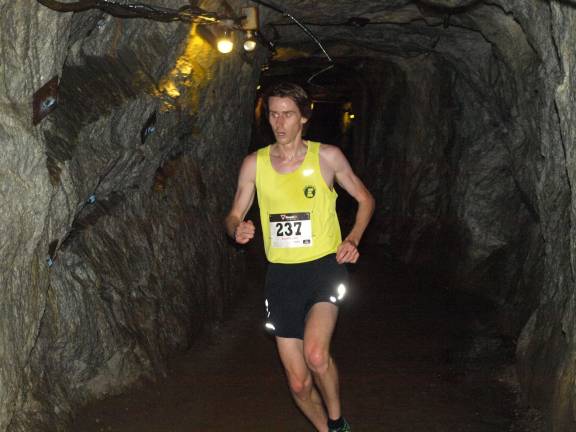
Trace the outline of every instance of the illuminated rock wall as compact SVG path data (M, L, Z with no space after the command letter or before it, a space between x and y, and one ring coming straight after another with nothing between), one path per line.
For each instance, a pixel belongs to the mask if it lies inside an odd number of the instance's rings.
M222 318L239 282L233 276L243 267L235 249L226 242L221 223L234 192L237 170L248 147L259 60L236 53L224 59L198 33L197 27L176 23L159 23L141 19L121 20L96 10L75 14L54 12L34 2L2 2L0 6L2 90L0 94L1 187L0 298L0 431L62 430L76 404L117 392L141 378L162 375L167 357L187 348L196 334ZM32 94L54 77L59 76L58 107L37 125L32 125ZM179 8L181 1L165 1L163 6Z

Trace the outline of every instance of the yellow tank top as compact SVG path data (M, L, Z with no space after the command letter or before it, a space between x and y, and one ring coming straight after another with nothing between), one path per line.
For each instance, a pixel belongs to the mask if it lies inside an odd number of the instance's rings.
M282 174L273 169L270 158L270 145L257 151L256 186L266 256L269 262L286 264L308 262L335 252L341 241L341 233L336 211L337 192L329 188L321 174L319 156L320 143L307 141L307 151L304 161L294 172Z

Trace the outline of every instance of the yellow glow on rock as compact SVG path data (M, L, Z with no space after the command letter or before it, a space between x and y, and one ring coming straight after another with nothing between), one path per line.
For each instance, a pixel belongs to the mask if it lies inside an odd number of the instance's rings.
M165 83L164 89L165 93L169 95L170 97L175 99L176 98L180 96L180 93L178 89L173 81L169 81Z
M181 55L176 59L174 67L161 79L156 89L152 93L163 100L163 104L160 110L164 112L172 110L178 107L187 107L191 112L198 112L199 102L198 95L200 90L211 78L211 70L216 61L217 57L209 43L199 36L197 32L197 24L191 26L185 46Z
M287 47L280 47L276 49L273 60L278 61L285 61L299 58L303 58L310 57L310 54L304 51L293 48Z
M352 103L348 101L349 102L345 102L342 106L343 115L342 116L342 133L347 133L351 127L352 121L355 117L355 115L351 113L353 110Z
M350 116L349 111L348 113L347 111L343 113L342 122L342 132L344 133L348 132L352 122Z

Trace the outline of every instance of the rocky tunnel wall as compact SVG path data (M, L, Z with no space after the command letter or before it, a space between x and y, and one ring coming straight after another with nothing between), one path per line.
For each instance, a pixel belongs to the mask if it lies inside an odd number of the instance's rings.
M573 357L574 347L570 332L574 322L572 309L574 276L573 269L572 187L573 163L570 158L573 141L564 137L566 111L559 105L567 100L566 65L569 52L557 46L566 36L566 18L574 10L556 3L545 7L508 6L504 13L494 6L476 9L463 19L489 43L487 56L478 55L477 48L483 44L478 40L468 45L477 49L457 54L458 43L436 45L441 63L432 76L424 76L429 69L423 63L407 74L409 103L413 107L399 124L409 124L400 143L388 140L397 151L390 181L384 183L382 201L390 194L398 205L388 214L407 225L395 227L390 236L410 240L399 242L400 253L404 258L429 264L433 269L432 280L438 276L452 288L467 290L490 300L497 306L499 331L517 339L517 360L520 382L528 402L542 409L548 416L547 428L554 431L573 430L576 420L572 390L574 382ZM545 31L537 24L544 16L550 20L552 32ZM398 164L410 163L398 177ZM458 35L460 46L467 36ZM560 16L564 24L554 24ZM404 188L404 194L393 193Z
M401 243L401 254L407 259L423 259L415 253L427 252L432 271L452 288L468 290L493 301L498 311L499 330L518 339L517 352L520 382L526 392L526 399L548 413L548 428L557 432L574 429L575 415L571 388L574 378L572 355L574 348L568 330L575 318L568 310L572 301L573 270L570 263L572 230L569 209L573 208L569 175L572 171L565 139L561 136L562 120L558 116L558 81L562 68L549 54L570 55L554 46L557 34L537 31L535 22L547 15L551 23L562 6L554 4L550 11L508 6L507 15L493 9L498 18L482 8L469 13L467 18L476 23L475 30L489 42L491 55L483 57L475 50L455 54L456 43L437 47L444 65L435 72L441 79L421 77L425 67L418 66L419 79L414 80L415 97L409 98L413 107L406 121L416 128L404 134L400 159L423 164L392 182L402 184L407 190L400 200L404 207L393 215L409 225L391 234L411 241ZM427 121L414 125L429 106ZM454 122L447 129L446 116ZM449 93L442 83L451 82ZM415 145L432 151L413 150ZM429 104L436 99L447 103ZM477 41L472 44L477 48L483 42Z
M367 4L354 15L371 19L365 26L346 25L346 20L329 7L314 17L319 26L313 27L335 57L368 59L381 64L361 78L371 91L369 115L363 110L355 138L364 148L355 153L356 163L377 199L377 211L368 238L387 245L402 259L424 265L431 283L443 283L447 288L465 290L490 301L497 311L496 329L515 340L519 380L527 402L545 411L548 431L572 431L576 424L574 396L574 225L574 134L572 120L574 85L573 26L576 10L572 2L476 1L434 1L408 2L378 12ZM281 27L282 35L300 48L317 56L321 53L289 27Z
M198 333L221 318L234 294L242 262L237 251L226 242L221 223L233 194L237 169L248 148L254 96L261 61L258 54L249 57L236 54L224 59L200 36L198 26L138 19L122 20L95 10L75 14L54 12L34 2L3 2L0 6L2 90L0 94L1 202L0 338L0 431L64 430L72 412L81 403L119 392L143 378L154 378L163 373L168 356L187 348ZM58 75L58 107L36 126L32 125L33 92ZM163 6L178 8L179 1L165 0ZM217 10L219 2L204 2L203 6Z

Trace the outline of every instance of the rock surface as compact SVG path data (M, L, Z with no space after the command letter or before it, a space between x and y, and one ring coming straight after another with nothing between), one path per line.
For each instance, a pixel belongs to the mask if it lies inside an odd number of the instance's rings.
M2 78L0 132L5 150L0 158L2 178L2 238L0 354L0 431L63 430L77 404L121 391L144 376L153 378L162 375L167 357L187 348L196 334L222 317L235 291L236 275L242 266L238 251L228 245L220 225L234 190L237 169L249 144L252 107L259 70L259 56L222 58L198 33L198 27L176 23L159 23L141 19L121 20L96 10L75 14L54 12L35 2L2 2L1 9ZM58 107L36 126L32 125L32 95L53 76L59 76ZM180 1L162 1L165 7L180 7ZM206 2L206 7L215 8L216 2Z

